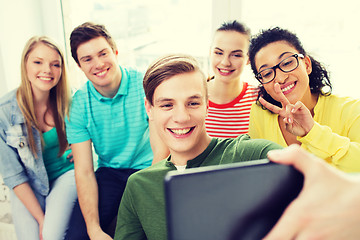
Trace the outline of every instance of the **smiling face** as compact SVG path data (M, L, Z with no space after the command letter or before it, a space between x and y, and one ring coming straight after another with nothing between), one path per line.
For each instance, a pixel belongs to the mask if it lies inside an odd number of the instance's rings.
M84 72L86 76L93 84L99 93L106 97L113 97L114 93L117 91L121 80L121 71L118 65L116 57L117 53L113 51L111 47L104 37L97 37L79 45L77 52L79 63L80 69Z
M146 107L150 121L154 121L155 128L163 142L168 146L173 159L184 159L188 160L197 156L206 149L211 139L207 134L205 128L205 120L207 113L207 102L204 75L197 71L193 72L176 75L164 81L155 89L153 97L153 106L146 100Z
M247 35L234 31L217 31L215 34L211 49L210 55L211 67L215 75L215 80L227 82L239 80L244 67L248 61L248 56L247 56L249 45L249 39Z
M26 70L27 76L31 84L32 89L34 94L42 92L48 92L57 85L60 79L62 71L62 62L59 53L55 50L42 43L38 43L34 48L29 54L26 63Z
M263 85L266 91L271 97L277 101L279 101L277 94L275 95L274 84L278 82L282 91L289 101L293 104L298 101L302 101L306 105L312 98L310 89L309 84L309 75L312 69L311 66L311 62L310 57L306 56L303 58L298 58L299 62L299 66L295 70L286 73L277 68L276 71L276 75L274 80L270 82ZM284 59L296 53L300 53L296 49L285 41L277 41L269 44L259 50L256 54L254 59L257 72L259 72L267 68L272 67L276 65Z

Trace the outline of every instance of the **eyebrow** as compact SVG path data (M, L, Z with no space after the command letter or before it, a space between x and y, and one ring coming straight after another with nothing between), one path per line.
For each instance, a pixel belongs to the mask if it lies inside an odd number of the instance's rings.
M155 100L155 104L161 104L159 103L173 101L175 100L171 98L161 97ZM202 99L201 95L197 94L192 96L191 96L187 98L188 100L197 99Z
M198 94L197 94L195 95L194 95L188 98L189 99L202 99L202 96Z
M36 60L40 60L44 61L44 58L37 56L33 57L28 59ZM55 59L57 60L50 61L50 63L55 63L53 62L61 63L61 60Z
M31 58L32 59L38 59L43 60L43 58L41 57L36 56ZM29 58L30 60L30 57Z
M160 99L156 99L155 102L155 103L159 103L157 104L164 102L173 101L173 99L169 98L158 98Z
M238 50L234 50L230 52L232 53L239 52L243 53L243 50L239 49ZM222 48L216 47L214 48L220 51L224 52L224 50L220 49Z
M80 58L80 60L82 60L86 58L93 57L91 55L87 55ZM97 54L104 52L106 49L107 51L107 48L103 48L105 49L100 50Z
M283 53L279 55L278 59L280 60L285 54L291 53L293 52L283 52ZM268 64L266 64L262 65L259 69L258 71L259 73L262 68L267 68L268 66Z

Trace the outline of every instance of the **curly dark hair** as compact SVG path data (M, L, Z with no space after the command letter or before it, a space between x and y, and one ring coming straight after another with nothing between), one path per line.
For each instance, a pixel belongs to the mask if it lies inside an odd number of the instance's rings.
M301 42L295 34L287 30L276 27L261 31L258 35L257 33L250 41L249 54L249 58L251 65L252 70L255 75L258 73L255 64L255 56L259 51L261 49L271 43L281 41L285 41L292 46L298 51L305 56L309 56L312 66L312 71L309 75L309 83L310 89L312 94L320 94L326 96L331 95L332 87L329 76L328 72L323 65L312 57L307 54L303 47ZM260 88L257 103L259 105L264 109L267 109L258 101L260 97L264 98L267 101L281 108L281 103L273 99L266 91L264 87L260 83L259 90Z

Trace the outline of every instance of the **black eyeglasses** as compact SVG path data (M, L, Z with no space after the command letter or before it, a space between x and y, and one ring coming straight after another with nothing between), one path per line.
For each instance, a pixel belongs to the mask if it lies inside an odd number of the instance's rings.
M304 54L294 54L284 59L276 65L270 68L267 68L261 71L255 75L259 82L263 84L269 83L269 82L273 81L276 76L276 70L278 67L281 71L286 73L294 70L299 66L299 62L298 58L304 58Z

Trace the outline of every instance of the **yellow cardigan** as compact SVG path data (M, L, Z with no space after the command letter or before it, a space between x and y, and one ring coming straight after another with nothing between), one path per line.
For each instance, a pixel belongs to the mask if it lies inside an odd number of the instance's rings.
M329 163L346 172L360 172L360 101L346 97L340 97L335 95L325 96L320 95L317 103L314 109L314 117L315 123L313 127L307 135L303 137L297 137L297 140L301 142L303 148L321 158L325 160ZM278 115L263 109L254 103L251 109L250 118L249 135L253 138L261 138L270 140L279 144L285 147L287 146L280 129L278 122Z

